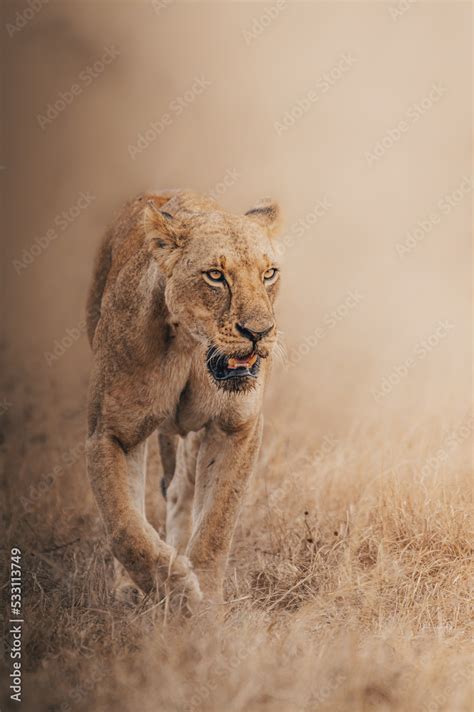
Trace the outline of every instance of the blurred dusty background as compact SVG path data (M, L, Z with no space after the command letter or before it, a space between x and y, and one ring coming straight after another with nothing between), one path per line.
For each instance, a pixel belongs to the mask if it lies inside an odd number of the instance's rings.
M65 667L59 701L46 693L44 709L60 710L65 699L72 709L186 709L185 684L178 671L186 663L209 693L192 707L205 710L424 709L409 683L398 696L390 693L403 670L385 658L374 630L397 630L401 609L421 605L395 659L414 660L417 643L410 648L406 640L422 632L429 637L421 670L427 685L440 678L436 710L468 710L465 686L441 679L439 661L463 650L466 620L452 600L465 601L465 556L463 538L470 473L472 329L471 237L472 173L472 5L460 2L319 2L227 3L42 1L3 3L2 36L4 120L0 178L4 194L2 383L1 398L4 509L2 523L8 545L22 546L30 568L27 586L31 625L26 630L24 666L33 675L24 709L43 709L30 695L40 679L46 690L61 657ZM84 327L84 302L94 253L104 228L123 201L147 187L189 187L216 195L227 209L242 213L263 195L279 199L286 217L280 248L285 268L279 319L288 358L277 366L268 395L266 441L252 499L236 539L236 556L262 572L267 588L253 569L228 583L234 596L256 597L267 616L299 610L317 599L321 585L298 588L315 561L300 558L300 540L310 539L324 560L325 537L348 535L351 507L370 513L373 505L381 528L364 518L361 527L375 548L390 528L387 501L418 514L406 525L414 542L431 530L426 521L446 522L438 543L454 538L446 566L446 578L436 580L437 595L449 599L449 608L414 584L425 558L414 558L411 595L399 602L400 582L393 584L396 595L381 612L376 605L382 593L367 580L356 597L337 580L327 579L327 589L341 604L328 658L348 658L343 672L322 667L321 618L294 641L267 640L267 617L257 623L269 659L250 653L211 684L182 638L166 659L168 674L181 693L144 688L140 702L96 698L97 683L72 702L70 690L85 689L72 680L80 648L115 651L129 644L126 633L117 633L127 612L109 611L108 562L84 470L82 447L89 354ZM295 685L279 677L281 651L299 647L304 673ZM363 597L372 597L372 611L351 648L336 637L351 619L357 632ZM377 509L374 481L388 473L407 490L383 490L384 505ZM285 571L269 569L265 555L283 557ZM232 614L240 628L255 612L245 608ZM144 639L145 661L163 656ZM381 660L381 680L372 681L374 659ZM286 592L296 586L300 594L286 606ZM77 629L95 631L86 646ZM338 568L328 553L324 572ZM262 561L253 559L256 543L262 547ZM233 645L224 634L214 647ZM257 676L265 689L252 695ZM277 681L288 688L272 697ZM91 678L95 656L82 678ZM305 530L319 526L321 539ZM320 599L321 617L330 604Z

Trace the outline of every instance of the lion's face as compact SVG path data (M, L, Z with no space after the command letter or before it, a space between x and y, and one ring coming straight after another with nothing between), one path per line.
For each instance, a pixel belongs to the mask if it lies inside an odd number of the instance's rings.
M150 203L145 212L145 224L150 247L167 278L165 293L167 305L173 318L203 345L203 353L209 373L218 387L237 392L251 387L258 377L261 361L269 356L276 339L276 329L273 305L279 287L280 271L271 239L278 217L278 208L272 203L262 203L244 216L230 215L219 210L214 203L199 201L193 195L193 201L183 204L173 199L159 210Z

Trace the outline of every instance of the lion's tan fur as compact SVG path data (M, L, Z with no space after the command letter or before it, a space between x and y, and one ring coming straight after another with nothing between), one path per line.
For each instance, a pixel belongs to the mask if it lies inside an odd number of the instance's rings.
M262 424L262 396L276 335L273 305L279 282L267 287L261 275L277 264L271 239L278 222L278 207L266 201L240 217L222 211L212 199L189 192L172 191L141 195L126 206L107 233L98 254L87 306L88 333L94 354L90 386L87 461L92 485L110 536L114 554L143 592L183 594L191 608L201 597L201 591L211 600L220 600L225 566L242 496L258 453ZM219 388L206 367L206 354L210 344L227 356L248 351L249 341L236 328L236 323L247 324L256 330L269 328L269 333L257 343L262 365L257 379L244 379L235 393ZM162 541L144 515L146 440L155 430L159 432L168 495L167 514L167 542ZM205 283L202 272L216 267L226 274L226 287L219 289Z

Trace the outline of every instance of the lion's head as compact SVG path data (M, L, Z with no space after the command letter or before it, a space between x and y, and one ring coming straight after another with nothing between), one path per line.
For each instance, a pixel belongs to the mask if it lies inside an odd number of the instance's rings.
M208 370L217 385L227 390L235 391L247 389L258 376L261 360L269 356L276 340L276 329L273 305L279 286L279 264L271 241L279 222L279 210L276 204L268 200L262 201L243 216L232 215L221 210L213 200L190 193L179 193L160 207L151 197L145 209L145 229L149 248L166 277L165 295L167 306L173 319L188 331L203 345Z

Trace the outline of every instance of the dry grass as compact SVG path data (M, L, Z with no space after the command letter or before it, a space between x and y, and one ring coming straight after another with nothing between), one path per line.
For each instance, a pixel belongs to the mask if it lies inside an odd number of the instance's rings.
M464 2L290 2L250 45L242 35L278 4L200 2L44 2L26 27L5 41L5 235L3 250L5 368L0 366L0 432L4 469L0 473L0 554L6 564L12 544L22 548L24 579L24 702L12 708L27 712L465 712L472 710L469 516L472 483L471 426L465 416L472 394L472 196L460 188L472 172L471 51L472 5ZM236 533L228 576L225 621L192 619L180 627L163 621L162 608L125 609L112 600L110 555L86 479L83 452L89 350L83 333L53 364L46 356L80 329L92 262L102 232L122 201L149 187L189 186L204 192L215 190L233 170L239 175L219 198L226 209L241 214L262 195L280 199L286 220L281 252L284 264L278 323L284 334L291 369L273 375L267 408L262 455ZM105 44L117 47L121 55L42 132L37 117L103 55ZM344 52L357 62L281 136L274 126L334 68ZM19 274L13 264L33 252L85 190L96 199ZM434 82L446 88L444 95L373 163L370 155L428 95ZM130 149L165 112L173 114L172 124L132 160ZM170 108L199 75L213 84L178 116ZM429 353L419 356L419 343L436 335L440 319L454 325ZM4 27L37 3L10 1L5 6ZM402 371L391 392L374 404L373 391ZM7 656L0 665L0 686L8 680ZM8 691L1 687L0 711L9 710ZM156 450L153 446L149 472L157 480ZM413 246L407 255L398 251L409 239ZM154 507L162 523L163 502Z
M427 421L409 431L367 419L358 428L331 436L316 425L313 433L288 429L282 421L268 423L258 474L254 480L237 530L228 579L224 621L191 620L182 625L163 621L163 609L149 604L132 611L115 603L111 595L111 561L84 478L80 453L35 500L28 513L18 510L10 526L7 544L22 545L25 577L25 664L27 668L23 708L40 711L123 710L217 712L358 712L364 710L458 712L472 710L469 583L472 548L468 522L471 469L468 446L472 422ZM30 444L27 463L40 456L54 426L34 407L29 412ZM54 418L69 419L69 452L81 441L81 413L65 410ZM65 451L64 438L48 444L57 463ZM6 429L18 426L12 409ZM156 452L152 452L150 472L156 472Z

